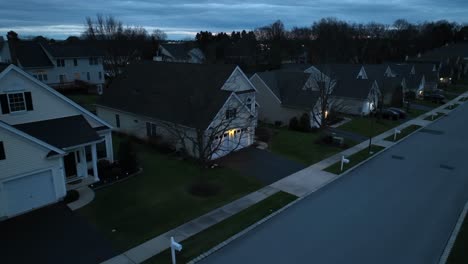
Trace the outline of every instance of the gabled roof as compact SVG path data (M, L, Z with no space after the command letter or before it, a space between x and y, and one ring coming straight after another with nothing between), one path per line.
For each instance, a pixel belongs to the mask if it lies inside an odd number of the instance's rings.
M16 53L19 63L22 67L29 68L53 67L53 64L39 43L32 41L17 40L13 42L9 41L9 45L15 45Z
M72 116L60 118L27 123L14 125L14 127L44 142L61 149L77 146L102 140L93 128L89 124L81 114L76 116Z
M363 66L364 65L358 64L320 64L318 65L314 65L315 69L316 68L324 74L333 79L349 79L353 78L356 79L359 73Z
M94 57L100 57L104 56L104 52L100 50L94 46L89 43L83 42L73 43L60 42L56 43L43 43L42 45L47 51L52 56L56 58L73 58Z
M421 74L410 74L405 77L405 81L406 83L407 89L411 90L415 90L419 88L419 86L421 83L423 75Z
M364 99L368 98L369 93L376 80L364 79L357 79L354 77L352 78L344 78L338 79L335 87L332 93L333 96L351 98L360 99Z
M386 77L388 78L383 78L379 84L379 90L383 93L393 93L397 88L401 87L403 81L403 77Z
M175 59L180 60L185 60L189 58L189 52L192 48L188 45L185 43L175 44L177 43L168 43L164 44L160 44L160 46L169 52Z
M421 74L425 76L425 81L428 82L437 82L438 75L437 71L434 71L434 69L435 65L430 63L416 63L418 64L414 64L416 74Z
M303 89L306 83L310 78L310 74L298 71L282 70L276 70L272 71L256 73L270 89L281 101L282 105L297 108L312 108L315 104L318 98L318 93L310 90L305 90Z
M445 60L448 58L457 57L461 57L463 58L468 57L468 42L461 42L459 43L455 43L431 50L423 54L422 54L420 58L416 58L415 60L428 61L432 60L441 61Z
M392 63L394 64L389 64L390 68L393 71L391 72L395 74L398 76L405 77L409 75L410 74L413 67L413 64L399 63Z
M164 63L148 61L127 65L124 73L116 78L100 99L97 104L103 106L148 117L196 128L207 128L226 101L233 92L220 90L237 67L235 65L215 64Z

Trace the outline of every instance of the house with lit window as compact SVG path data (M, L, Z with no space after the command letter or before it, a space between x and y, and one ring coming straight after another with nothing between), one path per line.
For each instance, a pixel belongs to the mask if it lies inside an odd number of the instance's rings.
M195 47L192 43L188 42L181 43L168 43L160 44L157 50L156 55L153 59L155 61L173 62L194 63L201 64L199 63L204 63L205 59L205 55L199 48Z
M110 125L18 67L12 64L0 64L0 198L0 220L12 217L61 200L65 196L68 189L76 187L80 184L89 184L99 181L97 163L99 159L113 160L112 138Z
M208 147L213 151L209 158L214 159L224 156L231 152L253 144L257 117L256 89L238 66L230 65L195 64L183 63L164 63L148 61L128 65L123 73L112 81L108 89L99 99L96 106L98 116L113 126L114 130L148 140L158 138L193 157L198 155L192 144L185 141L208 142L214 145ZM196 138L197 134L204 139Z
M58 42L52 43L41 41L20 40L15 32L9 31L7 37L8 41L3 41L0 38L0 62L7 63L11 63L16 65L40 81L52 87L59 89L63 89L83 84L94 85L100 92L105 81L104 77L103 60L104 53L87 43L76 43Z

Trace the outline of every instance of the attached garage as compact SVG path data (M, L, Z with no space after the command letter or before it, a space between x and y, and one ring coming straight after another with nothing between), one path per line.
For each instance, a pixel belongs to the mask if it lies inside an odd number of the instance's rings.
M224 156L234 151L250 146L253 142L253 138L254 138L253 134L254 128L235 128L237 129L232 129L228 131L221 136L215 138L217 139L213 143L213 148L217 149L215 153L214 152L211 159L216 159ZM221 140L221 142L217 141L217 140Z
M9 217L16 215L53 203L57 201L57 197L52 170L48 170L36 173L2 182L4 196L6 201L5 206L6 216Z

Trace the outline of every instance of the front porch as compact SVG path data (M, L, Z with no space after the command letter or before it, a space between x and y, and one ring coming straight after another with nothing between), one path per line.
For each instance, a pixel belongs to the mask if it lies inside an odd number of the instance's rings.
M97 145L103 142L94 142L87 144L67 150L68 154L63 157L63 165L66 182L67 190L71 190L81 188L79 187L87 186L96 182L99 181L98 169L97 164L98 160L98 156Z

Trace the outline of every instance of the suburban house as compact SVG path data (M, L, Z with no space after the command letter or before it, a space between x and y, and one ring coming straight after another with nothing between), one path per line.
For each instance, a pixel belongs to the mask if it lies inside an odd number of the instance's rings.
M401 77L405 79L406 88L405 93L406 95L413 94L409 96L412 96L418 98L422 98L426 86L425 75L421 72L417 72L414 64L408 64L403 63L399 64L389 64L392 71L392 76L397 77Z
M424 75L425 84L424 89L424 91L433 91L438 89L439 76L439 72L436 65L435 64L427 63L418 63L414 64L414 70L415 70L412 74L414 75L419 74Z
M188 43L163 43L165 44L160 44L155 57L153 59L154 61L175 62L190 63L194 63L199 64L204 63L205 59L205 55L199 48L193 47Z
M275 71L260 72L253 75L250 80L257 90L257 101L260 106L258 112L258 119L264 122L272 124L275 123L285 125L294 117L298 118L305 113L309 114L311 126L318 126L313 117L316 113L314 111L318 98L318 93L307 87L311 85L310 74L299 71L281 70L273 70Z
M388 105L399 107L403 105L404 99L404 94L406 91L406 82L404 77L398 76L394 76L389 65L385 64L365 64L364 67L367 77L376 81L379 87L381 94L380 102L384 105L390 106Z
M15 32L9 31L7 37L9 41L0 43L0 62L7 63L11 63L16 65L37 79L48 85L58 89L62 89L77 85L79 82L96 86L99 92L104 84L103 53L94 47L87 44L78 44L62 42L54 43L50 43L38 41L20 40Z
M113 161L113 155L111 131L112 127L105 122L13 64L1 64L0 69L0 196L0 219L8 218L58 201L64 197L68 189L77 186L69 184L90 184L99 180L97 165L98 159L105 159Z
M367 115L378 107L381 92L378 83L375 79L370 79L363 65L353 64L324 64L320 65L314 65L304 71L311 74L311 78L317 82L322 82L331 89L331 97L333 101L333 109L329 110L344 113L355 115Z
M110 85L110 89L102 95L97 105L97 115L113 125L117 131L136 136L143 139L159 139L192 156L199 157L200 153L209 159L219 158L231 152L253 144L257 117L256 93L255 88L239 67L231 65L220 65L176 63L140 62L128 65L122 75L116 78ZM199 152L198 146L203 146L203 152Z

